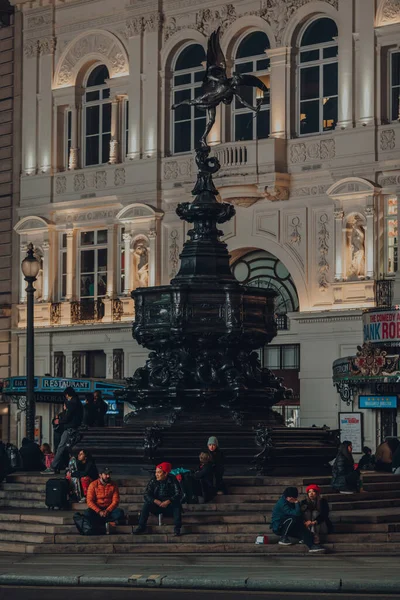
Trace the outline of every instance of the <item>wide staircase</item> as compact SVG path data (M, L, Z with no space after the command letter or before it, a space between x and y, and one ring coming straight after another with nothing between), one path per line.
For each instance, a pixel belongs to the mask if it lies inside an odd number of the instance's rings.
M323 543L329 553L356 555L400 554L400 476L373 473L364 475L364 494L344 495L333 492L329 485L329 477L295 477L231 476L226 477L229 493L203 505L184 505L182 538L174 538L171 519L165 519L161 526L155 517L150 517L148 535L132 536L131 529L137 522L147 478L142 476L114 476L120 487L122 508L127 512L129 524L117 527L115 535L88 537L78 535L72 520L73 512L84 510L86 504L72 504L69 511L49 511L44 507L46 476L20 473L10 475L0 486L0 552L54 554L172 553L197 554L210 552L283 555L303 554L308 551L303 545L279 546L277 537L271 533L269 526L273 505L287 485L297 485L302 494L310 482L319 484L330 504L334 533L327 536ZM257 535L265 535L265 544L256 546L255 541Z

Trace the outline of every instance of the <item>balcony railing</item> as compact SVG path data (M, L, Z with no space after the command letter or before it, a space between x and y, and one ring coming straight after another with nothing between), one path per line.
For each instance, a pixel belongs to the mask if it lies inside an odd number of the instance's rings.
M71 302L71 322L72 324L88 322L98 322L102 320L104 316L105 312L104 303L102 299L83 299L79 301Z

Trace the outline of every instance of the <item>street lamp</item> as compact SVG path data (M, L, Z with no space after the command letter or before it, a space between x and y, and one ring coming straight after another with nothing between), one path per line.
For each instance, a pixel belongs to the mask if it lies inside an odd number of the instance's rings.
M27 400L26 405L26 437L34 442L35 418L34 381L34 292L36 291L33 285L39 272L40 266L39 261L35 258L33 244L29 243L27 250L27 255L21 263L21 267L24 278L27 283L26 291L27 293L27 317L26 350L26 396Z

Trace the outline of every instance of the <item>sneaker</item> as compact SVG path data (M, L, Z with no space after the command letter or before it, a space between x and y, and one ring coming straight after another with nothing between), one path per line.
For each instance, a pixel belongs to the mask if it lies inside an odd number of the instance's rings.
M175 529L174 532L173 537L179 537L181 536L181 532L180 529Z
M325 553L326 551L327 550L319 545L314 544L309 550L309 553Z
M54 475L56 474L56 470L49 468L46 469L40 473L43 475Z
M288 546L292 545L292 542L290 540L287 536L283 536L279 541L278 543L279 545Z
M132 526L132 533L133 535L137 535L144 534L146 531L146 527L138 526L135 530Z
M352 491L341 491L338 493L346 495L351 495L355 493Z
M298 543L299 544L304 545L304 540L300 539Z
M83 504L86 503L86 498L81 498L79 501L79 503Z

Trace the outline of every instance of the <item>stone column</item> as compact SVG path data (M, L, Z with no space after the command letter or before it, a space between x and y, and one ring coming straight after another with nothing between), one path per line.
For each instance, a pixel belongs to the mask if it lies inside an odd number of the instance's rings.
M270 137L277 138L285 138L287 129L286 116L286 106L283 100L286 96L287 59L288 53L288 48L283 47L266 50L266 54L270 58L271 66L270 91L271 121L271 132Z
M339 9L342 16L341 25L339 29L338 44L338 123L337 127L342 129L351 128L353 123L353 96L352 92L353 88L353 8L352 3L345 0L339 0Z
M357 43L358 49L356 54L357 98L357 109L356 113L357 121L357 126L373 125L375 116L375 32L374 28L375 10L375 0L356 0L356 29L359 35Z
M25 125L22 129L23 169L24 174L35 174L37 170L37 83L38 58L38 43L37 39L25 40L23 48L24 52L23 71L23 82L22 107L22 121Z
M156 282L156 265L157 261L156 250L156 237L157 239L156 231L153 229L148 232L149 246L149 286L153 286L157 285Z
M74 105L70 105L69 109L71 112L71 143L68 168L72 170L79 168L79 160L78 127L78 110L75 104Z
M119 120L118 116L120 104L117 95L112 99L111 120L111 132L110 149L110 153L109 164L115 164L119 162Z
M335 280L340 281L343 279L344 272L343 265L343 221L344 213L342 209L338 209L334 211L335 225Z
M27 251L27 244L21 241L20 246L20 259L19 263L20 273L20 303L25 303L26 301L26 293L25 289L27 284L26 284L23 273L22 272L21 266L20 266L23 260L25 259Z
M128 296L131 290L131 233L124 233L123 236L124 245L125 261L125 288L123 291L124 295Z
M43 253L43 287L42 298L44 302L48 302L49 298L49 275L50 275L49 271L50 267L49 260L49 250L50 246L48 241L44 241L42 245Z
M106 375L107 379L112 379L113 377L113 352L112 350L110 351L106 351Z
M108 235L107 258L107 296L112 299L114 296L116 289L115 285L116 281L115 256L116 234L116 225L110 225L108 228Z
M159 89L158 67L159 55L159 41L160 15L158 11L144 17L143 23L144 29L143 52L143 61L145 73L143 76L143 113L142 117L143 127L143 153L144 157L152 158L158 156L158 131L159 109L159 100L160 96Z
M52 97L52 85L53 69L55 46L55 38L51 37L47 37L39 40L38 45L40 58L39 67L39 97L40 101L38 105L39 109L38 120L38 154L39 170L43 173L49 173L51 169L52 153ZM32 97L29 90L25 90L25 93Z
M129 86L128 92L129 96L129 122L128 153L127 158L131 160L136 158L140 158L142 145L141 126L142 111L141 100L141 88L142 90L141 75L142 47L141 41L142 31L142 21L141 17L137 17L130 20L127 25L128 41L128 47L130 67Z
M74 267L75 263L74 258L74 230L69 230L66 232L67 238L67 272L66 295L66 300L71 301L75 295L73 290L74 272Z
M65 377L68 378L72 378L72 356L73 352L69 350L64 350L65 358Z
M366 276L371 279L375 278L374 277L374 258L375 254L374 249L374 212L375 214L374 206L367 206L365 209L366 223L367 221L366 230L365 257L366 265Z

